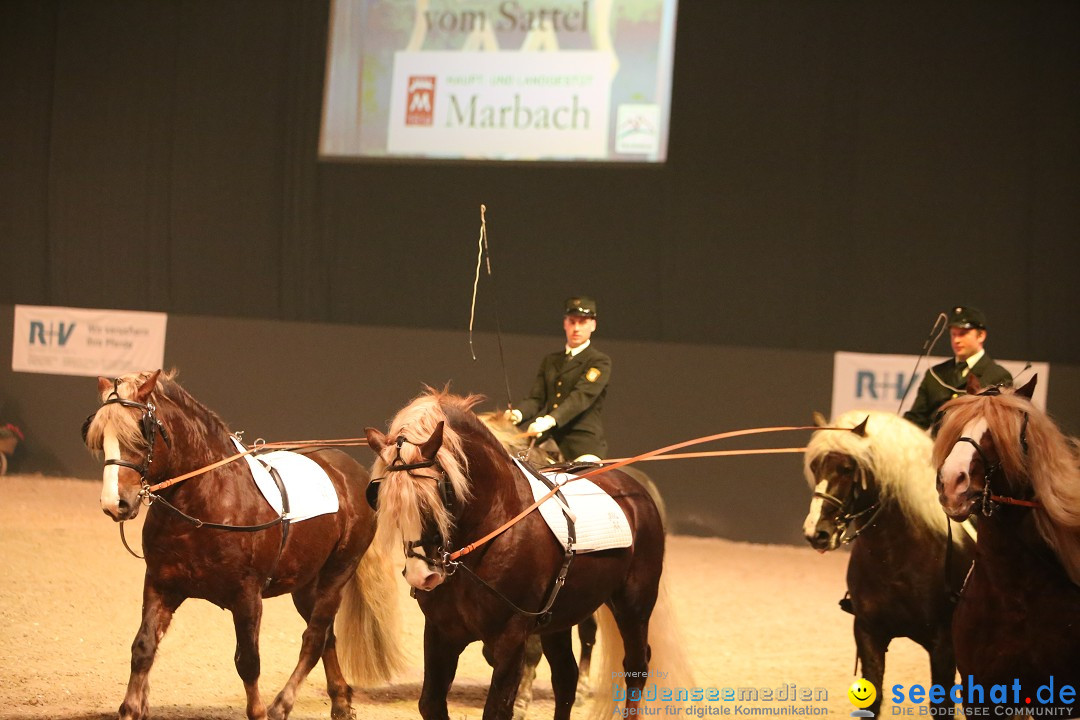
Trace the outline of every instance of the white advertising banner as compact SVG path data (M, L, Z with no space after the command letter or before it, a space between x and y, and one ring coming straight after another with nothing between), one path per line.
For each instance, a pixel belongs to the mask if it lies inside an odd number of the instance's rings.
M391 154L473 158L540 159L555 154L565 157L602 158L607 154L608 140L611 57L607 52L583 51L500 53L497 70L493 70L492 53L459 51L395 52L389 114L388 149Z
M17 305L15 309L12 357L12 371L65 375L113 377L135 371L163 368L167 315L162 313Z
M831 418L844 412L857 409L877 410L894 413L908 410L914 401L921 379L928 368L949 358L930 357L918 362L918 371L916 372L917 356L837 352L834 356L834 367ZM1009 371L1020 385L1037 373L1038 379L1033 399L1035 406L1045 410L1050 366L1044 362L1032 363L995 359L996 362ZM902 409L899 403L910 385Z

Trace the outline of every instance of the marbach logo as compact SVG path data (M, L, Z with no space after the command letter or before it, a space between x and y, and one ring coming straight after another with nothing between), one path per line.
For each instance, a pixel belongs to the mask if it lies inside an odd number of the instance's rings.
M433 105L435 85L435 76L410 76L407 97L407 105L405 125L420 125L429 126L433 124Z

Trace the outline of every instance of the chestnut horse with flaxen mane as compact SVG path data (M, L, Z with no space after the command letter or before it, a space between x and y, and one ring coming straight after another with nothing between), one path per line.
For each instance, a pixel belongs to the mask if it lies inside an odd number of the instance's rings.
M1057 716L1078 716L1080 687L1080 460L1075 445L1066 438L1048 416L1030 402L1036 378L1016 391L995 388L957 398L944 406L945 415L934 446L933 459L938 471L939 500L946 513L955 520L978 514L979 533L975 561L954 616L953 634L960 674L985 688L985 694L972 696L971 706L1010 706L1018 713L1035 708L1037 714L1049 714L1045 708L1056 708ZM988 693L995 684L1009 687L1005 702L995 702ZM1077 692L1066 698L1060 691L1068 684ZM1014 696L1013 688L1018 681L1021 691Z
M675 628L666 626L660 583L664 553L664 528L656 504L636 480L620 471L589 473L589 479L614 500L630 525L630 546L569 554L536 510L466 555L452 551L476 543L533 505L535 494L505 449L470 409L482 399L429 390L405 407L391 422L388 435L368 428L368 444L379 455L372 471L379 512L379 537L405 549L405 575L424 614L424 680L418 709L425 720L448 720L447 694L455 675L459 655L470 642L481 640L488 648L494 667L484 711L484 720L509 720L522 672L526 638L538 632L551 670L556 720L568 720L579 674L571 643L571 630L603 605L611 612L601 613L600 634L604 652L602 677L626 677L626 707L636 709L650 669L680 672L684 664L671 639ZM610 718L616 697L609 697L593 709Z
M131 674L119 717L123 720L142 720L149 716L148 677L159 644L177 608L188 598L203 598L232 612L237 640L235 664L246 690L248 720L287 718L293 706L301 683L320 659L324 664L334 720L352 718L350 678L365 685L386 681L402 663L397 644L396 587L385 556L368 549L376 530L374 514L363 498L368 476L363 467L339 449L314 449L304 452L327 475L339 502L337 511L293 521L273 508L257 487L245 459L238 459L171 486L153 489L171 479L238 455L226 423L186 392L170 375L155 371L99 380L100 408L88 420L83 435L88 448L106 456L100 506L117 523L136 518L143 504L149 504L141 538L146 561L142 622L132 646ZM296 668L268 709L259 695L259 634L263 598L276 596L290 592L295 606L307 623ZM333 620L342 608L335 631Z
M930 656L930 683L951 687L956 669L951 628L955 597L970 566L974 549L969 527L956 524L950 529L937 501L930 457L933 441L919 427L891 413L854 409L838 416L830 426L852 430L819 430L810 438L804 460L804 474L814 493L803 531L808 542L821 553L851 543L847 572L848 594L840 604L854 615L854 638L864 677L880 690L883 683L887 650L894 637L908 637L923 647ZM879 694L868 710L879 715L884 693Z

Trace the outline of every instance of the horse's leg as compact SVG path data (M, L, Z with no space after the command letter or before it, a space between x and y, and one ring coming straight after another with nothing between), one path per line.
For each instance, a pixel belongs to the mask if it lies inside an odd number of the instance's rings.
M854 634L858 657L862 665L862 677L872 683L877 690L877 696L874 702L868 709L878 717L882 701L882 681L884 676L885 656L891 638L885 636L871 628L865 620L857 616L854 625Z
M459 657L466 644L452 641L439 631L435 624L429 621L424 624L424 679L418 706L420 714L424 720L449 720L447 705L447 695L456 674Z
M638 707L645 682L650 652L648 644L648 618L655 603L655 589L651 601L643 607L640 603L628 603L625 599L613 598L610 606L624 644L623 668L626 673L627 696L625 708L630 709ZM630 690L637 689L633 700Z
M316 589L312 591L314 599L302 638L299 661L284 687L277 696L269 709L268 717L272 720L285 720L294 706L299 687L321 657L327 652L328 640L331 634L331 626L341 602L343 586L349 575L344 572L328 579L320 578ZM334 698L334 712L345 712L339 717L347 717L351 710L343 695ZM327 666L328 682L334 669L341 676L336 656L336 646L330 645L334 655L333 668Z
M352 707L353 690L344 677L336 651L336 639L332 623L327 632L326 642L322 655L322 659L327 682L327 691L332 703L332 720L351 720L356 717ZM292 594L294 606L306 622L310 622L315 601L315 584L310 584L304 588Z
M932 684L951 689L956 676L956 663L950 628L947 624L938 634L937 641L933 647L928 649L930 655ZM945 706L951 707L955 704L947 696L942 702L934 704L939 707Z
M524 720L533 697L533 684L535 679L537 666L543 654L541 639L538 635L530 635L526 641L523 672L514 706L513 720Z
M247 583L241 590L231 608L236 638L236 648L234 658L235 667L244 685L247 702L246 712L249 720L264 720L267 716L265 706L260 695L258 681L261 671L261 663L259 651L259 637L263 610L261 592L256 581Z
M332 622L327 631L326 641L322 657L327 683L327 690L332 702L332 720L354 720L356 716L352 708L353 690L346 680L338 659L336 648L336 639Z
M591 657L597 636L597 623L595 615L591 615L578 625L578 633L581 646L581 656L578 665L579 672L577 683L577 694L579 699L588 698L592 693L589 676L591 663Z
M483 715L484 720L510 720L513 714L515 697L524 671L525 646L529 634L523 629L515 628L512 621L503 631L502 635L489 644L494 660L493 672Z
M572 638L572 629L542 636L543 651L551 670L551 679L555 702L554 720L569 720L575 697L579 669L573 653Z
M148 584L144 584L143 597L143 615L140 627L132 644L131 661L131 672L126 693L118 714L119 720L143 720L149 717L148 685L148 675L153 664L159 642L166 632L174 613L185 598L164 595Z

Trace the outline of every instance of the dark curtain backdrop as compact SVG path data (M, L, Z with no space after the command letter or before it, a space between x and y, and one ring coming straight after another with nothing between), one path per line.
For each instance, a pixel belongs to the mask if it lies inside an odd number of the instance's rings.
M504 330L557 336L561 299L585 291L600 298L600 334L623 340L672 341L783 349L918 352L937 311L956 302L981 305L991 318L991 352L1013 358L1079 363L1080 166L1080 2L906 2L786 0L681 0L679 11L669 163L659 167L326 163L316 159L328 20L326 0L121 1L7 0L0 5L0 242L0 302L158 310L181 314L455 329L466 324L481 203L486 203L496 282L481 287L480 326L490 328L496 285Z

